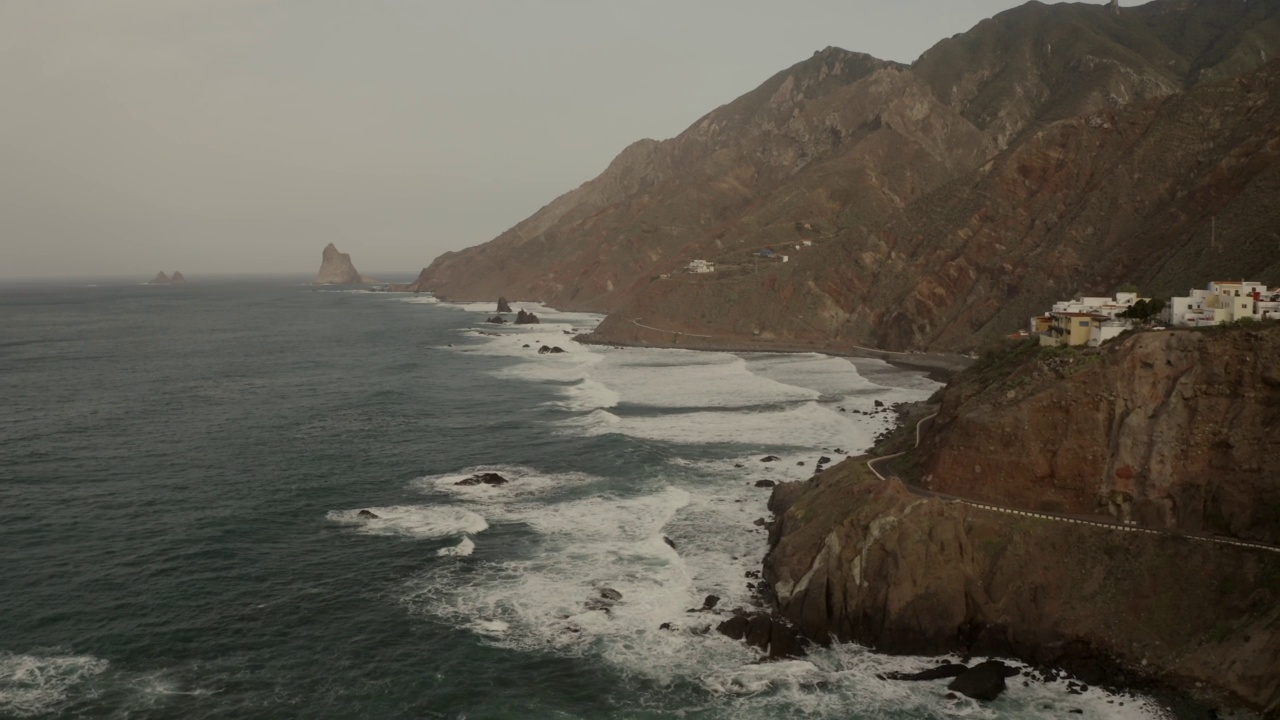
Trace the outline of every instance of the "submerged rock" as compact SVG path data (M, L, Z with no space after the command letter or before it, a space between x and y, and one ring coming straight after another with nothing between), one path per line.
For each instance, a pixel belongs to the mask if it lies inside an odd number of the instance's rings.
M357 517L363 519L379 519L379 516L372 512L366 509L362 509L357 513Z
M607 600L618 601L622 599L622 594L614 588L605 587L600 590L600 597Z
M759 460L764 463L779 461L781 459L777 456L773 455L767 455Z

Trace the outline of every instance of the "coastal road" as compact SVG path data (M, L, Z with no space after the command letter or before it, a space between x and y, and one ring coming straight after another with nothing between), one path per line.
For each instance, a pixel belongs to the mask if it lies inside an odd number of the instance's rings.
M903 480L904 484L912 494L961 504L982 510L1033 519L1097 527L1114 531L1172 536L1203 542L1210 542L1276 553L1280 553L1280 546L1200 533L1146 527L1109 520L1080 516L1020 510L931 491ZM866 466L882 481L887 480L885 472L889 472L888 463L906 453L898 453L893 455L869 459ZM925 423L933 420L938 414L934 413L920 420L916 426L916 448L920 444Z

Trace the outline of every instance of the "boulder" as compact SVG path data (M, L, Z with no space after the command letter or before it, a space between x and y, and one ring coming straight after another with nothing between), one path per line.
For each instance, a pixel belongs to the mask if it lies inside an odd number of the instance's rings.
M755 487L762 488L771 488L776 486L776 482L772 480L767 479L758 480L755 484Z
M820 465L826 464L831 462L833 460L827 456L820 456L818 463Z
M617 602L622 599L622 594L614 588L605 587L600 589L600 597L603 599Z
M505 297L500 296L497 301L497 307L496 311L499 313L509 313L513 311Z
M762 458L761 458L760 462L765 462L765 463L778 461L780 458L774 455L768 455Z
M668 536L663 536L662 538L665 544L666 544L674 550L678 549L676 545Z
M455 483L458 486L473 486L483 484L493 486L503 485L510 481L496 473L488 472L476 474Z
M565 353L566 351L561 348L557 346L552 346L549 352L552 354Z
M718 603L720 599L717 595L709 595L704 599L704 603L702 609L705 610L710 610L714 608Z
M988 660L963 671L948 685L948 689L978 700L989 701L996 699L1006 688L1005 678L1013 674L1017 674L1018 670L1010 667L998 660Z
M743 614L741 610L736 610L735 615L720 623L716 628L718 632L736 640L743 640L749 645L766 651L769 659L777 659L805 656L806 640L782 620L765 613Z
M366 509L362 509L357 513L357 517L363 519L379 519L379 516L372 512Z
M494 324L505 324L506 320L500 315L496 315L486 320L486 322Z

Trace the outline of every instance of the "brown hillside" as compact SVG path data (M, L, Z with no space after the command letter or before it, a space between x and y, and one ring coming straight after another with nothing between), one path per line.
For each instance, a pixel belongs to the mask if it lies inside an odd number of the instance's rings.
M456 299L492 299L501 294L614 314L599 330L605 340L666 343L676 336L644 330L631 323L710 336L831 347L873 344L891 348L946 349L972 347L1022 326L1023 316L1076 291L1099 293L1136 280L1149 292L1181 289L1221 273L1280 281L1280 238L1271 238L1277 196L1273 183L1276 68L1255 69L1280 48L1280 0L1243 3L1202 0L1158 0L1114 15L1099 5L1023 5L936 45L909 68L831 47L781 73L750 93L707 115L673 140L637 142L622 153L601 176L562 196L490 243L437 258L412 287ZM657 279L697 258L716 261L717 273ZM1206 256L1207 219L1215 214L1225 242ZM768 245L790 258L787 263L753 254Z

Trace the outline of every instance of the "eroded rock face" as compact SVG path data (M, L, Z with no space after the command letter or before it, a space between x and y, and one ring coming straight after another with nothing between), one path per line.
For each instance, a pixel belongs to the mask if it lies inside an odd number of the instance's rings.
M372 278L364 277L355 269L349 254L339 252L333 243L328 243L322 253L322 263L318 274L313 284L341 285L368 284L375 282Z
M850 460L805 483L785 483L775 488L769 507L778 518L770 530L772 548L765 561L764 576L776 592L779 609L809 637L857 641L882 651L913 654L956 653L1020 658L1031 663L1062 666L1091 683L1146 676L1197 683L1256 708L1276 707L1280 700L1280 618L1275 604L1280 595L1280 553L1167 535L1132 532L1006 514L915 493L896 479L878 481L860 461ZM975 433L977 446L989 453L988 441L1000 440L1000 456L1040 453L1018 425L1033 418L1007 408L996 412L991 425L955 419L947 434ZM1092 447L1072 425L1074 416L1067 401L1056 418L1058 435L1073 439L1071 445L1042 450L1048 456ZM1180 375L1192 386L1244 361L1243 353L1234 361L1195 364ZM1198 414L1214 406L1250 417L1245 401L1209 394L1206 405L1196 406ZM1244 335L1221 342L1251 356L1263 340ZM1002 472L997 477L1010 497L1035 497L1015 487L1017 475ZM1139 348L1153 349L1145 343L1216 343L1208 336L1136 342ZM1116 352L1145 370L1138 347ZM1277 407L1269 395L1253 394L1252 401L1265 409ZM1248 528L1265 527L1261 519L1244 512ZM1106 385L1080 382L1096 395ZM1028 486L1051 487L1043 480L1027 479ZM1083 427L1094 427L1093 416L1082 416ZM1262 388L1244 383L1242 395ZM1156 410L1154 420L1158 426L1166 410Z
M1280 325L1257 330L1169 331L1142 333L1110 343L1099 350L1064 353L1031 353L994 373L971 372L961 375L945 392L941 412L921 449L927 485L940 492L1033 510L1107 514L1147 526L1216 534L1280 544Z

